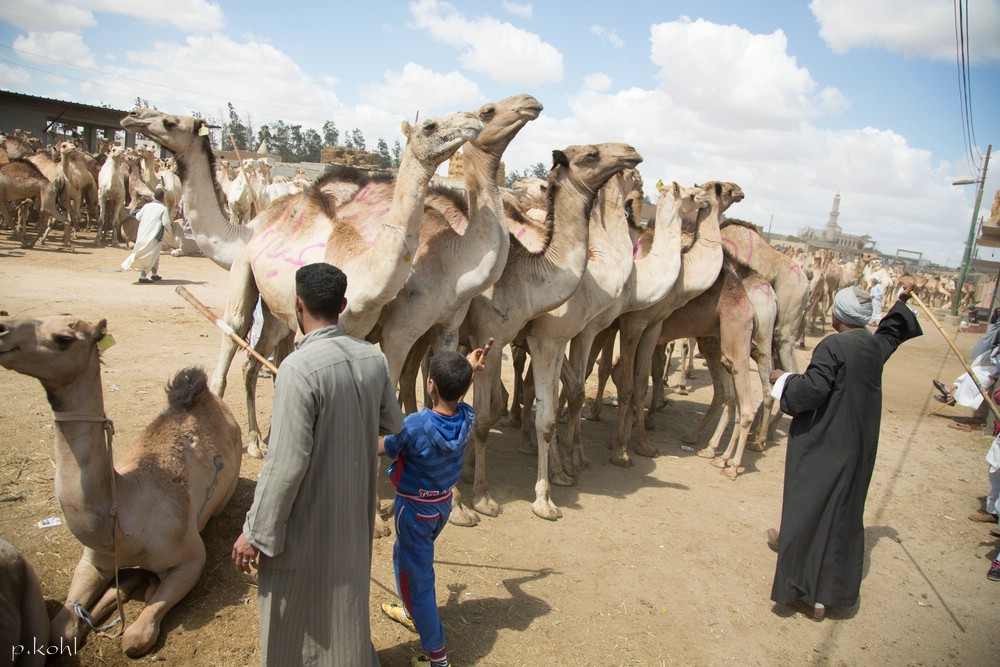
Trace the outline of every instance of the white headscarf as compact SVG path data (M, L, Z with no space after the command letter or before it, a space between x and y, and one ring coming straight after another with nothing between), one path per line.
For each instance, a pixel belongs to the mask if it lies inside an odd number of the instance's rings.
M862 327L868 324L871 319L873 310L871 295L867 291L855 286L842 289L835 295L833 306L833 315L838 319L846 324Z

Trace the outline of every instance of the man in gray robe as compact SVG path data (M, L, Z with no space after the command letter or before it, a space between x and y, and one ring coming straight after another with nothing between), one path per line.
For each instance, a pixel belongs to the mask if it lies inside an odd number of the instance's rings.
M347 277L330 264L311 264L296 272L296 315L303 335L295 351L282 362L275 384L270 443L243 531L234 544L232 556L237 569L247 573L254 564L259 568L258 594L263 665L375 666L379 664L370 636L369 581L375 520L378 435L397 433L404 424L384 357L375 346L343 334L336 323L346 304Z
M782 604L801 605L815 620L822 620L826 607L851 607L856 603L860 587L864 555L864 506L876 458L881 416L881 377L884 364L902 342L922 334L921 327L905 303L912 293L912 284L902 289L899 298L872 335L865 327L872 314L869 294L854 286L837 292L832 316L836 333L820 341L804 374L791 374L776 371L772 374L773 396L779 398L782 411L792 416L786 458L780 531L768 530L769 542L779 552L770 599Z

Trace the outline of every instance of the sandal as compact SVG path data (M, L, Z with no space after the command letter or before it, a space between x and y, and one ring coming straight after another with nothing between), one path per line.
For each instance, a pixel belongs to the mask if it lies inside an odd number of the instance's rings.
M402 625L412 632L417 632L414 622L408 615L404 606L396 603L381 603L381 609L388 617Z

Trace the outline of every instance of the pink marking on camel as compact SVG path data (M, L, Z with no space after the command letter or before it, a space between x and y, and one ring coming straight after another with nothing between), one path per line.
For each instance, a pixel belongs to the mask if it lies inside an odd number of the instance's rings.
M270 253L266 256L270 259L275 259L283 255L288 252L289 248L283 248L273 253Z
M635 259L636 258L638 254L642 244L641 240L637 242L636 243L633 248L633 259Z
M304 218L305 211L304 210L299 213L298 217L293 226L292 233L297 232L302 225ZM292 217L294 217L296 212L294 209L292 212Z
M516 233L516 238L521 238L526 233L527 229L523 227Z
M268 278L272 278L278 274L278 271L274 269L270 269L266 274Z
M256 264L260 258L269 248L273 244L270 242L265 242L269 236L273 234L275 228L270 228L261 233L260 239L263 244L259 252L255 256L252 263Z
M307 262L303 259L303 255L310 250L316 248L325 248L326 244L322 242L319 242L303 247L300 251L296 259L285 257L284 261L299 267L304 266Z
M734 258L739 259L738 247L736 243L730 239L723 237L722 240L723 245L730 250L730 253Z

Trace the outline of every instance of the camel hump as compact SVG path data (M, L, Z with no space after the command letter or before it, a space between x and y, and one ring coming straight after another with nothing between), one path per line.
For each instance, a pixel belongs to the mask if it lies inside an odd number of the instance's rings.
M207 390L207 377L205 371L198 367L190 367L179 371L167 385L168 403L172 409L186 411L191 409L203 392Z

